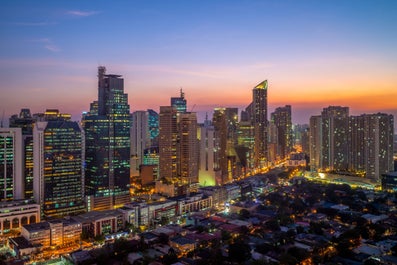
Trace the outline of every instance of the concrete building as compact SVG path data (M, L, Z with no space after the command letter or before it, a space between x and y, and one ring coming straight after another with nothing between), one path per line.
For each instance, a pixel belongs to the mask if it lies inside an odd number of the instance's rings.
M284 107L280 107L276 108L274 112L271 115L271 122L275 124L276 129L277 145L277 159L285 159L289 154L292 150L294 142L293 141L292 123L291 112L291 107L289 104Z
M82 225L82 231L88 234L89 236L94 237L98 235L108 235L116 232L124 228L123 215L121 211L117 210L93 211L83 214L76 216L70 218L76 221Z
M322 169L326 171L347 171L348 167L348 145L346 144L348 141L349 109L348 107L334 106L330 106L323 109L321 114L322 130L322 149L321 151Z
M251 115L252 120L254 127L255 146L254 147L254 162L256 168L262 168L267 166L268 160L268 117L267 110L268 112L267 99L268 82L269 81L265 80L253 88L253 105L252 109L253 113Z
M26 225L22 226L21 236L25 238L30 244L34 245L41 245L42 247L55 246L60 246L72 243L78 243L82 232L82 224L72 219L56 219L49 221Z
M24 197L23 160L23 149L22 128L0 128L0 200L14 200L23 199Z
M131 151L130 151L132 159L131 160L131 176L139 176L139 168L142 163L143 165L143 158L145 149L150 147L151 142L150 141L150 135L148 119L148 113L145 111L134 111L131 116L131 127L130 131L131 141Z
M8 201L0 202L0 235L8 232L12 229L20 230L23 225L31 224L35 223L40 222L40 206L32 201L24 200L20 200L16 201Z
M198 183L198 163L199 159L198 154L197 126L197 118L196 113L190 112L180 113L179 116L178 129L179 133L178 154L178 184L183 186L187 186L188 190L192 189L192 186Z
M124 81L120 75L106 74L106 69L103 65L98 68L98 100L91 103L90 107L90 111L83 116L82 122L85 133L85 160L86 164L85 169L85 191L88 210L101 210L112 209L120 207L126 203L130 202L130 142L130 108L128 102L128 96L124 91Z
M203 124L199 126L199 158L199 182L201 186L212 186L216 185L215 162L215 148L216 144L215 129L209 120L206 119Z
M34 148L34 200L40 204L43 216L59 218L69 215L78 214L85 211L84 196L84 173L83 169L84 153L84 139L82 130L78 123L62 119L43 122L37 122L33 130Z

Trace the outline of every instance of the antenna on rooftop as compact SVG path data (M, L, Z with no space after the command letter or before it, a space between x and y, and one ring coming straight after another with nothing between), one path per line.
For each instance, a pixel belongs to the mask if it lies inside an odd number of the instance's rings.
M180 97L183 98L184 98L184 93L182 89L182 86L180 89Z

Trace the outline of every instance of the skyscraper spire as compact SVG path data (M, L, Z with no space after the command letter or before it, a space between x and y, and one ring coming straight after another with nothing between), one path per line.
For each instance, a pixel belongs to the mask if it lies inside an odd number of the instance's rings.
M268 87L268 82L269 81L265 80L263 81L253 88L258 89L266 89L267 91Z
M180 96L183 100L184 98L184 93L182 87L180 89Z

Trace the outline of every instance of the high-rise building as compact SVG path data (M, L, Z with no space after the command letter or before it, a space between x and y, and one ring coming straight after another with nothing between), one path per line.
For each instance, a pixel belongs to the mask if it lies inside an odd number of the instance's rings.
M268 131L267 108L267 99L268 81L266 80L254 87L253 92L252 112L251 116L254 127L255 146L254 147L254 159L255 167L262 168L267 166L268 158Z
M85 211L84 194L84 173L83 169L84 153L84 139L82 130L77 122L68 121L60 119L46 122L37 122L33 130L34 148L34 198L41 207L42 215L46 217L61 217L71 215L79 214Z
M90 106L90 112L85 114L82 121L85 133L86 143L85 185L87 198L88 210L102 210L120 207L126 203L130 202L129 188L130 178L130 114L128 100L128 96L124 91L124 81L120 75L106 74L106 68L101 65L98 69L98 101L94 101Z
M196 187L198 182L198 152L197 129L197 120L196 113L186 112L186 100L181 89L181 94L179 98L171 97L171 106L160 106L159 123L159 168L161 184L168 185L167 192L170 196L181 194L188 192ZM156 187L160 187L160 183L156 183Z
M22 128L0 128L0 201L6 200L10 200L23 199L24 197L23 165L23 151Z
M291 107L289 104L284 107L280 107L276 108L274 112L271 115L271 121L275 124L276 128L277 146L277 157L280 159L285 159L292 150L293 146L292 122L291 115Z
M292 126L293 136L293 145L297 145L298 152L300 148L303 153L309 154L309 149L310 151L309 144L309 124L297 124Z
M228 178L228 171L227 148L227 125L226 112L225 108L215 108L214 111L213 118L212 122L215 130L216 145L215 146L215 164L214 169L215 167L216 174L220 180L220 184L226 183L230 181Z
M338 107L333 106L325 108L320 116L312 116L310 120L310 165L312 170L323 171L349 172L355 175L372 179L376 181L380 181L382 175L394 170L393 169L393 139L394 125L393 116L381 113L373 114L365 114L358 116L348 116L348 107Z
M131 163L131 176L139 176L139 168L143 161L144 150L150 146L150 136L148 118L148 113L145 111L136 111L131 114L132 124L130 133L131 139L131 158L132 156Z
M177 172L177 147L178 137L177 116L177 112L175 108L171 106L160 106L159 123L159 167L160 179L163 178L172 183L178 183Z
M349 124L349 139L348 143L349 147L349 170L355 173L375 180L380 181L382 175L392 171L394 167L393 162L393 141L394 123L392 115L378 113L376 114L365 114L358 116L351 116Z
M158 147L158 143L159 127L159 114L155 111L151 109L149 109L147 110L148 114L148 120L151 144L152 147Z
M178 169L179 185L188 186L189 189L193 185L198 183L198 163L199 159L198 154L197 125L197 118L196 113L192 112L186 112L184 113L180 113L179 120L178 129L179 133L178 154Z
M18 115L12 115L9 122L11 128L22 128L23 146L24 152L23 159L24 171L23 169L24 189L24 199L33 199L33 125L35 121L32 116L29 109L21 109L20 114Z
M159 179L159 151L158 147L151 147L144 150L143 165L154 166L155 166L154 170L155 176L155 181Z
M332 106L323 109L321 114L322 124L322 168L326 171L347 171L348 167L348 145L346 144L348 139L349 111L349 107Z
M309 138L310 152L309 150L310 158L310 167L312 171L316 171L321 169L322 167L322 120L321 115L316 115L318 116L312 116L310 117L309 134Z
M180 92L180 96L178 97L171 97L171 106L175 108L178 113L185 113L187 110L187 101L186 101L184 92L183 92L181 88Z
M215 133L215 129L210 120L206 119L209 117L207 117L203 124L200 124L198 137L199 141L199 181L200 185L205 186L213 186L217 184L216 180L215 169L215 150L216 142Z
M237 141L236 151L239 157L240 162L243 169L243 174L246 175L251 172L254 167L253 156L254 144L254 128L251 121L241 119L238 125L237 136L238 143Z

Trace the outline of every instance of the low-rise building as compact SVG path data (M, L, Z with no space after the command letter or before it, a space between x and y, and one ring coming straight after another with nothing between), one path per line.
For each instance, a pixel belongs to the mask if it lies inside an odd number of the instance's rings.
M124 228L123 215L121 211L115 210L108 210L104 211L93 211L83 214L76 216L70 217L74 220L82 224L82 230L90 236L93 237L100 235L106 235L114 233Z
M16 201L8 201L0 202L0 235L8 232L12 229L17 229L17 230L21 229L22 225L32 224L35 223L40 222L40 207L39 205L28 200L20 200Z
M46 247L50 246L51 242L51 238L50 233L51 233L50 224L47 222L39 222L41 223L36 223L22 226L21 231L21 236L23 237L29 242L33 245L40 245L44 247Z
M57 219L46 222L43 222L22 226L21 236L23 237L30 243L35 246L40 245L44 247L53 246L59 246L71 243L75 243L79 241L82 231L82 224L74 220L68 219Z
M175 237L170 239L170 246L173 248L178 252L182 254L185 254L189 252L194 250L196 247L196 242L193 240L185 237L179 236Z
M31 255L31 254L39 251L40 247L36 246L35 246L25 239L25 238L21 236L19 237L10 238L8 239L10 248L16 253L16 257L20 258L24 256Z
M178 212L177 213L178 215L182 215L188 213L196 212L211 208L212 208L212 198L211 196L207 196L201 193L195 193L188 197L184 196L177 196L170 199L176 201L177 205Z

